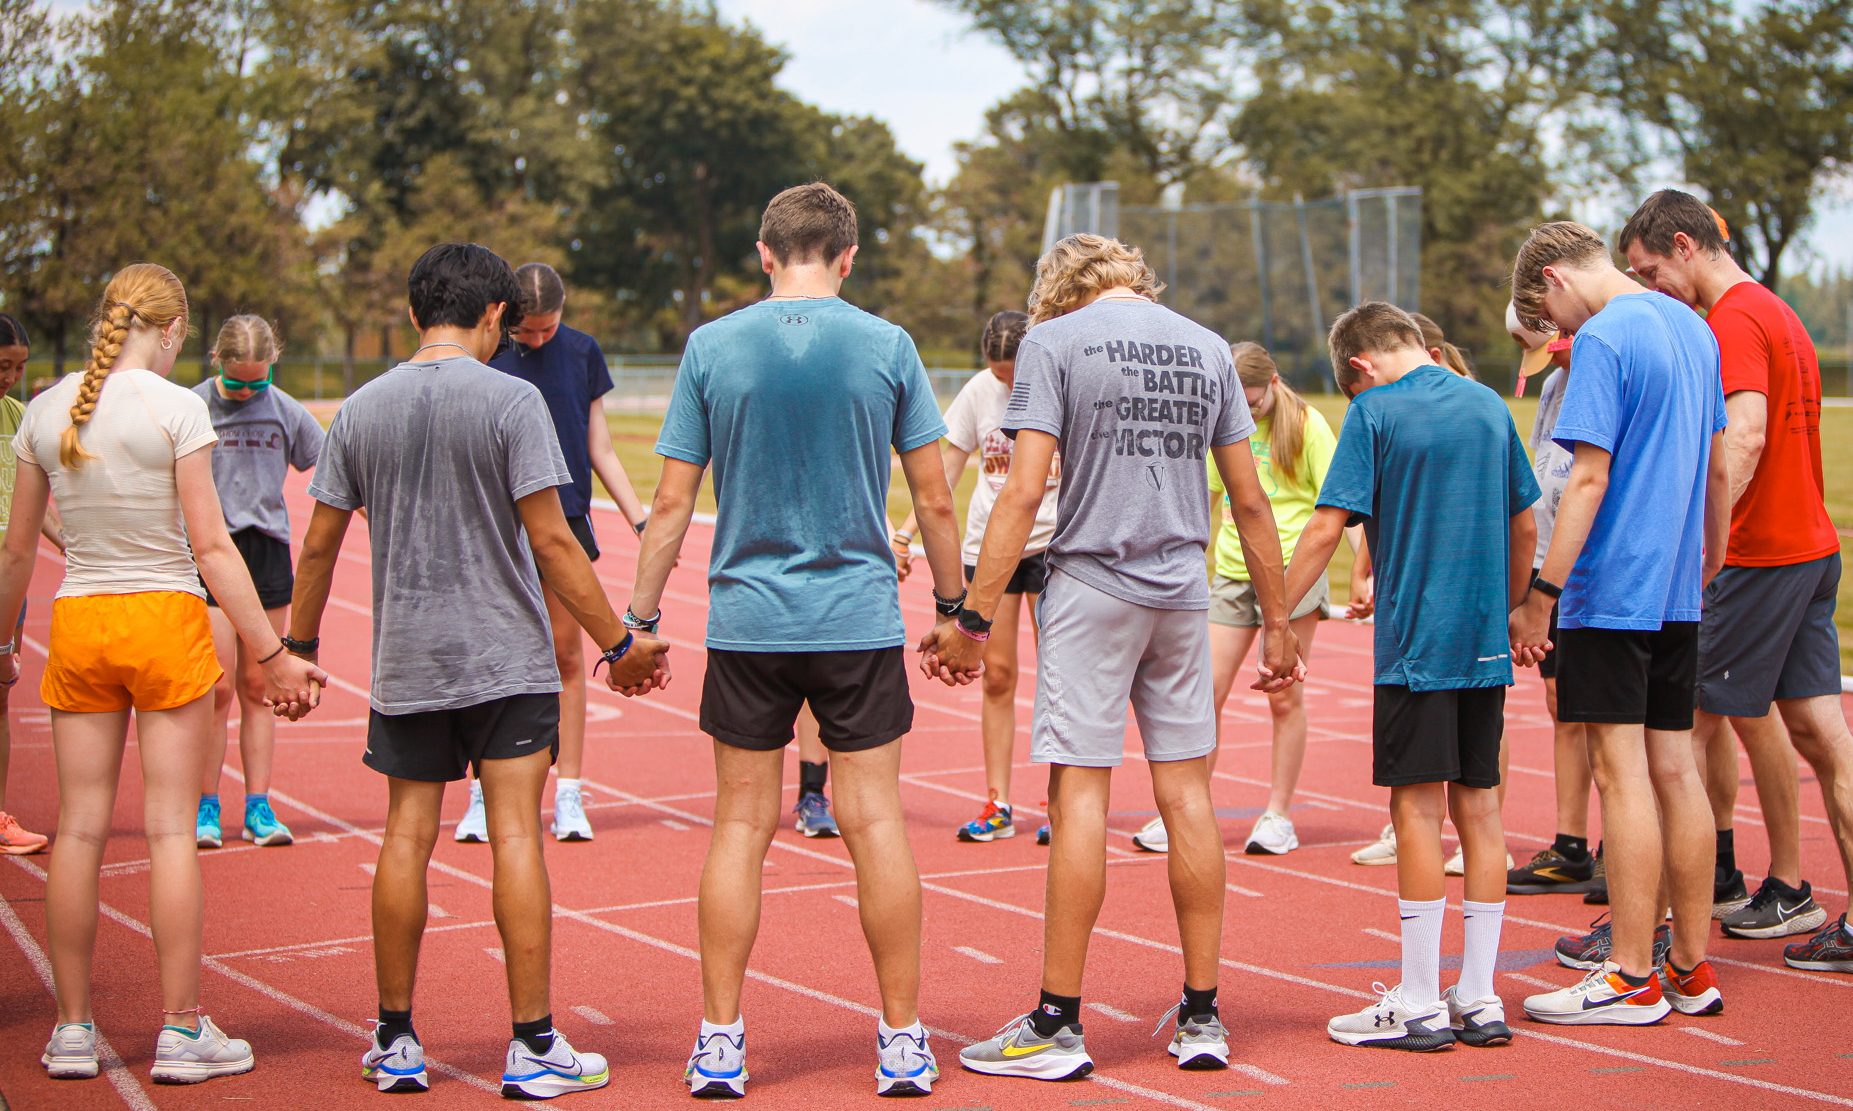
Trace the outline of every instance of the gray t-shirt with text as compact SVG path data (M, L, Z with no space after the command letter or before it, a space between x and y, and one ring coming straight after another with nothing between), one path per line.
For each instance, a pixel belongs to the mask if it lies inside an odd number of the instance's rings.
M290 521L282 495L289 467L305 472L315 465L325 437L322 428L300 403L274 385L242 402L222 397L213 378L194 386L194 391L205 399L212 425L220 437L212 456L213 477L229 533L252 528L287 545L291 537Z
M539 581L515 501L571 481L545 401L534 386L467 357L401 364L358 390L342 406L331 425L309 494L340 510L368 509L373 587L372 707L390 715L460 708L520 694L559 692L561 685Z
M1228 344L1215 333L1162 306L1150 302L1109 299L1035 326L1026 335L1018 351L1014 388L1001 426L1009 435L1028 428L1052 434L1059 439L1063 472L1055 535L1048 552L1053 565L1097 589L1137 605L1166 609L1208 609L1209 597L1204 555L1211 533L1205 456L1211 447L1237 443L1251 435L1255 426L1236 380Z

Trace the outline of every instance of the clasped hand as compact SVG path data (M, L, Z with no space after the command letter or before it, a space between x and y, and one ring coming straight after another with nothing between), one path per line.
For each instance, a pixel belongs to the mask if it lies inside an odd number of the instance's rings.
M939 680L950 686L968 685L982 675L984 643L962 632L954 619L942 617L920 641L917 647L922 654L921 669L926 676Z

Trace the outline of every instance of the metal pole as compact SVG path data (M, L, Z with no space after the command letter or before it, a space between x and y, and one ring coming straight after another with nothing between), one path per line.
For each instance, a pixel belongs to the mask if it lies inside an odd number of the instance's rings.
M1259 291L1262 332L1262 344L1271 351L1275 344L1272 327L1269 270L1260 200L1256 195L1249 203L1251 230L1257 269L1257 284Z
M1362 302L1361 243L1361 230L1359 226L1357 198L1355 192L1347 194L1346 200L1349 235L1350 285L1351 303L1354 306Z
M1295 211L1311 319L1315 329L1315 349L1323 345L1327 327L1324 322L1310 241L1309 230L1304 202L1301 195L1296 193L1294 199Z
M1398 283L1398 267L1399 255L1397 231L1397 197L1392 193L1385 198L1387 231L1386 242L1387 286L1387 299L1390 303L1400 305ZM1406 307L1411 311L1419 311L1416 306L1412 305Z

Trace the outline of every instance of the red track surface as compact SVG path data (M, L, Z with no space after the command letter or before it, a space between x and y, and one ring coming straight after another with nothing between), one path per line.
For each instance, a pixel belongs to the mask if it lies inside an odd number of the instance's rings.
M1369 630L1331 622L1320 632L1309 689L1313 740L1295 815L1304 848L1284 859L1244 857L1238 842L1265 799L1268 731L1260 696L1238 693L1224 718L1228 746L1215 786L1231 848L1222 1002L1237 1065L1227 1073L1180 1073L1150 1030L1175 997L1181 973L1162 858L1134 852L1125 838L1153 813L1146 773L1134 758L1115 779L1110 891L1090 957L1087 1030L1099 1069L1092 1081L1061 1085L980 1077L957 1069L955 1052L1030 1006L1037 988L1044 853L1028 836L990 845L957 844L951 832L982 803L976 688L950 690L915 677L918 729L905 743L906 807L927 889L923 1007L946 1072L926 1108L1377 1106L1461 1101L1512 1108L1853 1106L1853 977L1784 969L1778 942L1715 941L1727 1012L1644 1029L1519 1027L1511 1047L1413 1055L1339 1047L1323 1035L1328 1016L1363 1004L1372 981L1398 978L1392 870L1355 867L1346 856L1385 822L1385 793L1369 785ZM201 856L207 891L205 1006L231 1032L255 1043L257 1071L193 1088L155 1088L147 1081L158 1014L135 753L128 756L103 886L96 1017L123 1064L93 1082L49 1082L36 1059L54 1017L42 956L44 857L0 859L0 922L15 956L0 961L0 1087L13 1108L359 1107L389 1102L358 1079L357 1059L374 1006L367 893L385 801L384 781L361 765L369 630L365 528L355 523L324 630L324 663L337 678L315 718L280 728L274 800L298 844L260 851L236 841ZM586 775L596 843L548 846L555 896L554 1015L578 1045L612 1058L612 1085L568 1106L687 1107L680 1074L700 1013L694 899L713 791L709 743L694 727L701 684L707 530L696 527L667 599L677 677L670 691L634 701L594 692ZM785 829L767 861L764 922L745 998L756 1108L871 1105L875 991L853 906L853 878L842 842L805 840ZM503 971L490 912L488 849L445 840L436 851L416 1020L434 1061L434 1106L490 1106L507 1034ZM30 829L53 829L57 810L46 714L34 698L58 566L46 559L33 586L27 669L14 714L12 807ZM1510 699L1514 778L1506 815L1514 855L1525 857L1552 833L1549 732L1536 677L1528 673ZM1574 979L1550 959L1551 942L1593 916L1574 895L1510 900L1499 984L1513 1015L1523 994ZM1834 914L1847 901L1815 787L1804 785L1803 861ZM1739 840L1753 878L1766 861L1747 773ZM615 599L627 597L634 549L619 539L598 567ZM1043 771L1019 764L1019 813L1037 822ZM925 582L902 588L907 621L918 630L931 615ZM238 814L235 744L226 811ZM298 477L290 495L300 515L308 506ZM460 788L448 800L452 822L465 806ZM1033 666L1021 696L1026 733ZM1458 953L1457 915L1445 943Z

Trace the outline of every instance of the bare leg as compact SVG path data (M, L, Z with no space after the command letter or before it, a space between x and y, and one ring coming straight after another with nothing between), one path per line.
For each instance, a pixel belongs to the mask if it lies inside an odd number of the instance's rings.
M1695 761L1701 772L1717 832L1734 830L1734 812L1739 792L1740 775L1735 743L1723 717L1697 709L1693 734Z
M1015 700L1018 682L1018 646L1021 606L1016 599L1023 597L1033 609L1035 595L1020 596L1006 594L996 613L993 630L984 652L983 695L981 722L987 788L999 799L1010 801L1013 756L1017 720Z
M1445 897L1441 828L1448 801L1447 785L1440 782L1391 787L1391 814L1397 840L1398 897L1408 901L1432 901ZM1503 870L1500 891L1503 899ZM1503 847L1499 864L1503 864Z
M1259 627L1240 627L1210 623L1209 629L1212 669L1212 683L1218 743L1220 739L1221 715L1233 688L1235 675L1259 633ZM1208 770L1214 772L1220 750L1220 746L1208 756Z
M1272 748L1271 785L1267 809L1276 814L1287 816L1304 761L1308 730L1303 684L1296 683L1282 691L1269 696L1272 724ZM1291 626L1301 646L1303 660L1309 663L1314 638L1321 619L1315 612L1293 621Z
M1778 704L1795 747L1813 768L1822 791L1831 828L1834 834L1849 888L1853 890L1853 735L1849 731L1837 697L1830 695L1816 698L1788 700Z
M1499 792L1492 790L1447 784L1448 811L1461 842L1465 866L1463 893L1469 902L1502 903L1506 897L1505 847Z
M740 1017L740 994L759 923L763 863L778 823L783 759L781 750L757 751L742 749L714 741L717 787L714 825L700 884L698 915L705 1019L719 1025L730 1025Z
M1657 802L1665 870L1674 922L1674 948L1670 959L1677 967L1689 969L1705 958L1712 908L1715 840L1707 812L1705 790L1698 773L1690 732L1646 730L1644 736L1652 788ZM1653 905L1651 919L1658 922L1662 905Z
M1585 727L1590 740L1590 762L1602 805L1613 936L1613 960L1627 974L1641 977L1652 973L1651 936L1664 908L1659 896L1662 866L1662 840L1655 792L1649 774L1645 734L1641 725L1590 724Z
M217 606L212 606L208 610L215 652L222 674L213 691L214 722L207 735L198 794L202 796L219 794L224 760L228 745L229 715L232 707L238 700L239 642L230 621ZM273 715L266 709L266 718Z
M245 795L268 794L271 784L277 719L264 702L266 686L262 668L247 647L238 643L237 690L241 714L240 745ZM288 606L267 610L266 615L274 631L281 637L287 628Z
M909 1027L917 1020L921 960L922 900L919 877L907 835L899 789L901 743L893 742L871 750L832 753L831 762L836 779L837 808L842 835L855 865L860 922L873 960L885 1021L893 1028Z
M1050 813L1052 833L1045 897L1043 989L1060 996L1080 996L1089 941L1105 896L1106 825L1111 769L1052 764L1050 768Z
M543 751L520 757L482 761L480 768L493 861L493 912L504 947L512 1021L532 1022L550 1013L550 965L552 909L549 878L544 860L539 808L551 761L550 753Z
M203 752L212 726L213 696L208 692L187 705L171 710L136 714L144 793L144 822L150 858L150 918L160 972L164 1008L171 1023L196 1028L202 949L203 894L194 832Z
M1565 723L1558 720L1556 678L1546 678L1544 682L1546 705L1554 726L1553 765L1556 794L1556 832L1582 838L1588 837L1591 778L1585 726L1579 723ZM1502 762L1502 785L1505 780L1505 766Z
M445 783L389 778L389 808L373 882L371 907L379 1006L385 1010L410 1011L419 954L428 913L427 868L438 835L440 811Z
M818 723L807 701L800 710L795 725L795 732L800 761L811 763L828 763L829 752L821 742Z
M46 899L48 945L57 997L58 1023L91 1022L91 972L98 917L98 875L110 829L129 712L71 713L53 710L51 716L59 794L58 830L52 845Z
M542 584L553 634L554 653L561 677L558 776L563 779L581 778L586 730L587 702L584 634L576 621L554 593Z
M1195 989L1207 989L1217 985L1226 893L1226 863L1222 835L1211 798L1208 758L1150 763L1155 799L1170 839L1167 868L1185 966L1185 983Z
M1748 755L1770 850L1770 874L1793 888L1802 882L1799 841L1799 781L1797 753L1779 716L1773 713L1760 718L1731 718L1730 722ZM1728 747L1729 732L1719 729L1724 743L1716 747ZM1733 777L1737 769L1734 751L1729 756Z

